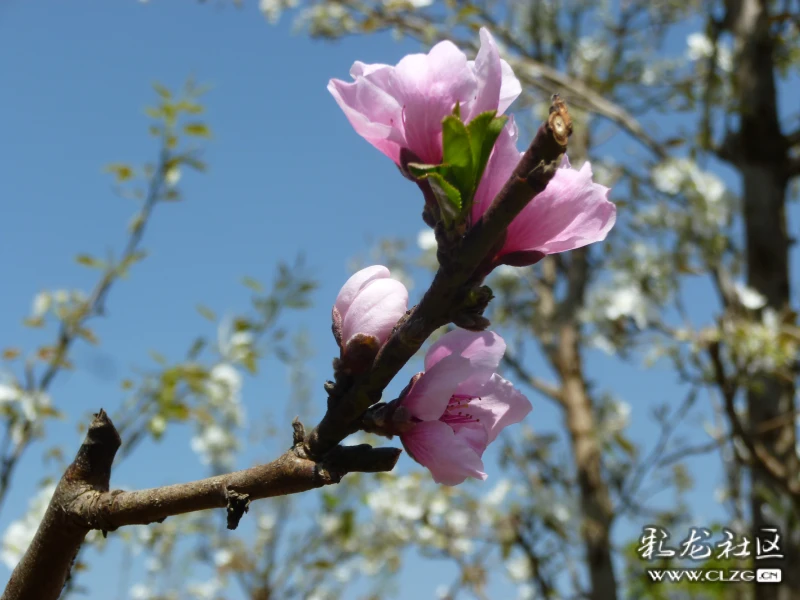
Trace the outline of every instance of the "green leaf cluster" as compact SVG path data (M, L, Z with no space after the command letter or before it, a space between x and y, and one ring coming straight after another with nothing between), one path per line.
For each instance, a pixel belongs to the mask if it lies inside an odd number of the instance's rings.
M441 217L447 225L464 221L470 213L475 194L495 143L507 121L507 117L497 117L495 111L490 111L479 114L466 125L461 119L459 105L456 105L453 114L444 118L442 125L443 162L438 165L428 165L415 163L409 164L409 170L415 177L428 180L439 204Z

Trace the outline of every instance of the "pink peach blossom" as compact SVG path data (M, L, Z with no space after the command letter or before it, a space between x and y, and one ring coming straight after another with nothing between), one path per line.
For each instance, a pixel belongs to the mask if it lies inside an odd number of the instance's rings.
M427 352L425 360L425 372L416 379L401 403L411 414L414 425L400 436L404 447L415 460L430 470L436 482L447 485L458 485L468 477L486 480L482 458L485 449L505 427L521 421L533 408L527 398L496 372L506 348L504 340L493 332L474 332L458 329L444 335Z
M475 61L468 61L466 55L448 40L435 45L428 54L414 54L406 56L395 66L355 62L350 72L354 82L332 79L327 87L358 134L362 136L401 167L412 161L438 165L442 159L441 131L443 119L460 103L462 117L466 123L482 112L493 111L502 114L521 92L521 86L508 63L500 58L497 46L486 28L480 30L481 47Z
M616 221L616 206L608 200L609 188L593 182L591 165L587 161L579 171L571 167L568 159L564 155L561 166L544 191L534 197L512 222L509 227L504 245L495 258L494 266L505 264L520 266L537 262L545 255L576 249L604 239ZM476 194L472 212L473 222L477 221L487 210L516 167L522 155L516 145L518 132L515 124L511 120L506 126L498 139Z
M390 277L390 271L385 266L375 265L361 270L350 277L339 292L333 310L334 325L340 328L342 349L346 348L349 341L358 334L376 338L379 346L386 342L394 326L407 310L408 292L402 283Z

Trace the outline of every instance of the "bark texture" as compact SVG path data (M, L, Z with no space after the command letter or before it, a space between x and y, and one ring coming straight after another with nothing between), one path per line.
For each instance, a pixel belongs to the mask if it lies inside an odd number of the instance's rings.
M739 105L740 129L728 138L724 155L740 172L742 183L748 285L766 297L768 307L779 312L788 309L790 302L789 243L786 219L786 200L790 176L789 143L782 131L778 112L775 71L775 42L770 27L769 3L765 0L727 0L725 25L734 35L736 56L735 88ZM766 375L751 381L747 397L749 435L762 444L785 468L790 481L797 481L798 471L794 419L785 417L793 414L795 390L793 381ZM800 562L797 543L790 539L798 529L797 516L776 520L767 508L771 500L791 513L791 505L784 488L777 484L768 469L756 459L751 470L751 504L753 535L761 535L761 528L779 528L781 535L781 547L786 558L781 561L761 560L757 567L783 567L783 585L755 585L755 600L796 600L800 598L800 572L795 568Z

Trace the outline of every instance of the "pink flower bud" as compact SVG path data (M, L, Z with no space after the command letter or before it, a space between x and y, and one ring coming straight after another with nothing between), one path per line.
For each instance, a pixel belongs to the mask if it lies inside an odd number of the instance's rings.
M357 343L361 346L370 346L377 350L388 338L394 326L407 310L408 292L402 283L390 277L390 272L385 266L375 265L361 270L351 276L341 289L335 303L332 313L334 334L346 355L349 342Z

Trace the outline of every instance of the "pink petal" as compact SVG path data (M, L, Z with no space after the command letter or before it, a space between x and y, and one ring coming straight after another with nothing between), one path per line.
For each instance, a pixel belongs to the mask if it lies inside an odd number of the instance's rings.
M519 162L522 154L517 149L518 130L512 116L502 131L496 143L475 195L472 216L474 223L482 216L492 203L494 199L509 178Z
M469 402L467 410L471 416L477 419L487 433L487 444L493 442L497 436L505 427L522 421L532 409L530 401L508 381L498 375L494 374L489 381L480 388L473 390L470 395L478 396Z
M466 443L481 458L489 442L487 432L481 423L468 423L454 424L444 422L454 430L456 437Z
M400 149L405 143L402 127L402 107L396 98L369 78L360 75L355 82L349 83L334 79L330 80L328 89L344 112L356 132L398 164ZM371 77L379 82L387 76L381 71L377 73L373 71ZM352 69L356 72L370 72L367 64L357 69L357 62Z
M521 85L510 66L505 60L501 60L497 46L490 32L485 28L480 29L481 48L474 62L470 62L470 66L474 70L478 85L478 95L470 107L469 120L483 112L492 111L502 114L521 93Z
M505 342L498 334L489 331L479 332L471 332L460 328L447 333L431 346L425 357L425 368L427 372L444 358L452 354L460 355L470 360L470 371L462 380L457 392L463 389L479 387L485 383L497 369L499 365L506 348Z
M338 295L334 306L338 310L340 315L344 318L350 306L357 295L368 283L376 279L389 278L390 274L389 269L381 265L375 265L360 270L351 276L342 287Z
M476 76L478 89L477 96L471 105L469 118L464 120L470 120L482 112L498 110L502 78L502 68L498 49L492 36L486 28L481 28L480 32L481 46L475 61L471 65Z
M450 427L439 421L425 421L417 424L408 432L401 436L401 441L412 458L429 469L434 479L438 483L451 486L461 484L468 476L483 480L487 479L482 460L464 439L456 436Z
M388 65L377 63L371 64L367 64L360 61L356 61L351 68L350 75L354 78L372 76L376 78L372 81L378 83L383 89L387 89L387 83L391 75L391 71L395 68ZM380 85L382 83L385 85Z
M499 98L498 114L504 113L513 102L522 92L521 84L514 74L511 66L505 60L501 60L501 66L502 80Z
M438 164L441 160L441 125L443 118L452 112L456 102L466 103L474 97L477 85L473 74L467 63L466 56L452 42L444 41L435 45L427 55L417 54L406 56L398 64L395 70L392 84L396 97L401 100L403 107L403 124L407 146L423 163Z
M470 359L456 354L445 357L430 368L416 381L403 400L402 405L408 409L413 417L425 421L438 420L443 414L451 398L461 383L472 375L473 371Z
M342 338L345 345L355 334L360 333L377 337L381 344L385 342L397 322L407 310L408 293L404 285L395 279L377 279L368 283L357 295L350 306L343 320L342 333Z
M500 254L518 251L536 250L546 254L570 250L603 240L616 221L616 206L607 199L609 188L592 182L591 165L587 162L579 171L571 168L560 168L545 190L533 199L509 226L507 240Z

